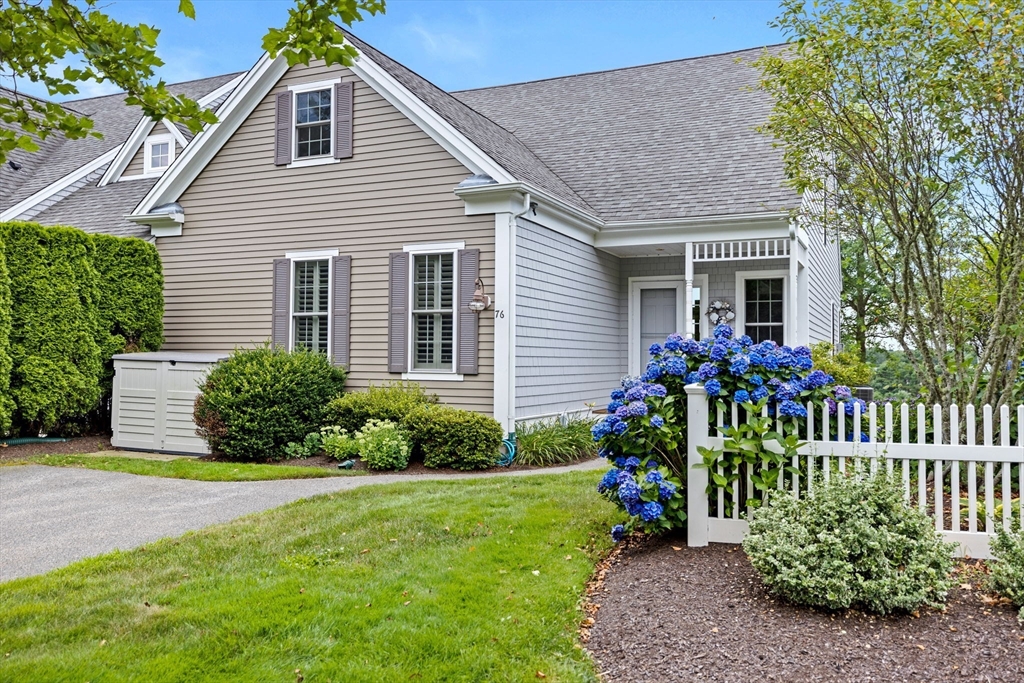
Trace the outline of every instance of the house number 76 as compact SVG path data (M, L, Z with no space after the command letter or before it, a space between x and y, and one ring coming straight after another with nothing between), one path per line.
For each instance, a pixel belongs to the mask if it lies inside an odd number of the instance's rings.
M504 311L500 309L496 309L494 314L494 318L497 319L502 319L506 316Z

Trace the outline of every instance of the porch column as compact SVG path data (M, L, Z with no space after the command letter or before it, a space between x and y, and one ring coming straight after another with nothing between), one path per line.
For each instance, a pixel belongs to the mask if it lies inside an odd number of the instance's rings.
M798 276L799 268L799 251L800 247L795 223L790 224L790 243L788 289L788 300L787 304L788 310L786 325L785 341L788 345L795 346L799 343L800 336L799 331L799 304L800 300Z
M690 339L694 338L695 329L692 315L693 297L693 242L685 242L685 268L684 272L685 282L684 314L685 322L685 334L686 338ZM701 297L707 297L703 292Z

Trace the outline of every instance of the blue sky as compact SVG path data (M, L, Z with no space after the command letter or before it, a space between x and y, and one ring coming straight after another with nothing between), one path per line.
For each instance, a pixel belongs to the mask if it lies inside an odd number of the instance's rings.
M471 88L711 54L781 42L782 34L766 25L779 11L776 0L629 2L464 0L460 1L388 0L388 13L354 25L354 32L365 40L448 91ZM117 20L152 24L161 30L158 52L167 64L158 75L171 82L248 69L259 56L261 40L268 27L283 25L291 0L195 0L197 20L193 22L176 14L177 0L123 0L100 4ZM89 86L77 97L111 93L109 86Z

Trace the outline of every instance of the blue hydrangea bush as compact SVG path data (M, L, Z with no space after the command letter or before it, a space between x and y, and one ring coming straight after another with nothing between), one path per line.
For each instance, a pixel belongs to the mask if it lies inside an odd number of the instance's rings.
M600 454L614 463L597 487L599 492L627 512L631 521L612 530L616 540L632 530L659 531L685 526L686 438L687 430L685 385L702 383L710 404L709 429L713 429L719 407L729 416L734 402L753 414L760 414L765 407L784 424L783 435L771 433L770 438L805 433L808 403L820 409L826 405L833 416L842 402L844 411L852 416L858 401L847 386L833 386L833 377L814 368L809 347L780 346L770 340L756 344L746 335L736 338L730 325L717 325L713 337L698 341L672 333L664 343L650 346L650 359L641 377L626 377L611 395L607 416L594 425L592 432Z

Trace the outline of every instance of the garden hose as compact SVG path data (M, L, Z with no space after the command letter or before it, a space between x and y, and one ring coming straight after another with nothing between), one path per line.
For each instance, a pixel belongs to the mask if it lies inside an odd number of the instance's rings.
M502 443L506 449L506 453L498 460L498 465L504 467L508 467L512 465L516 454L516 449L515 432L509 434L509 438L503 439Z
M26 444L45 443L62 443L68 441L68 438L56 437L22 437L18 438L0 439L0 444L7 446L14 446Z

